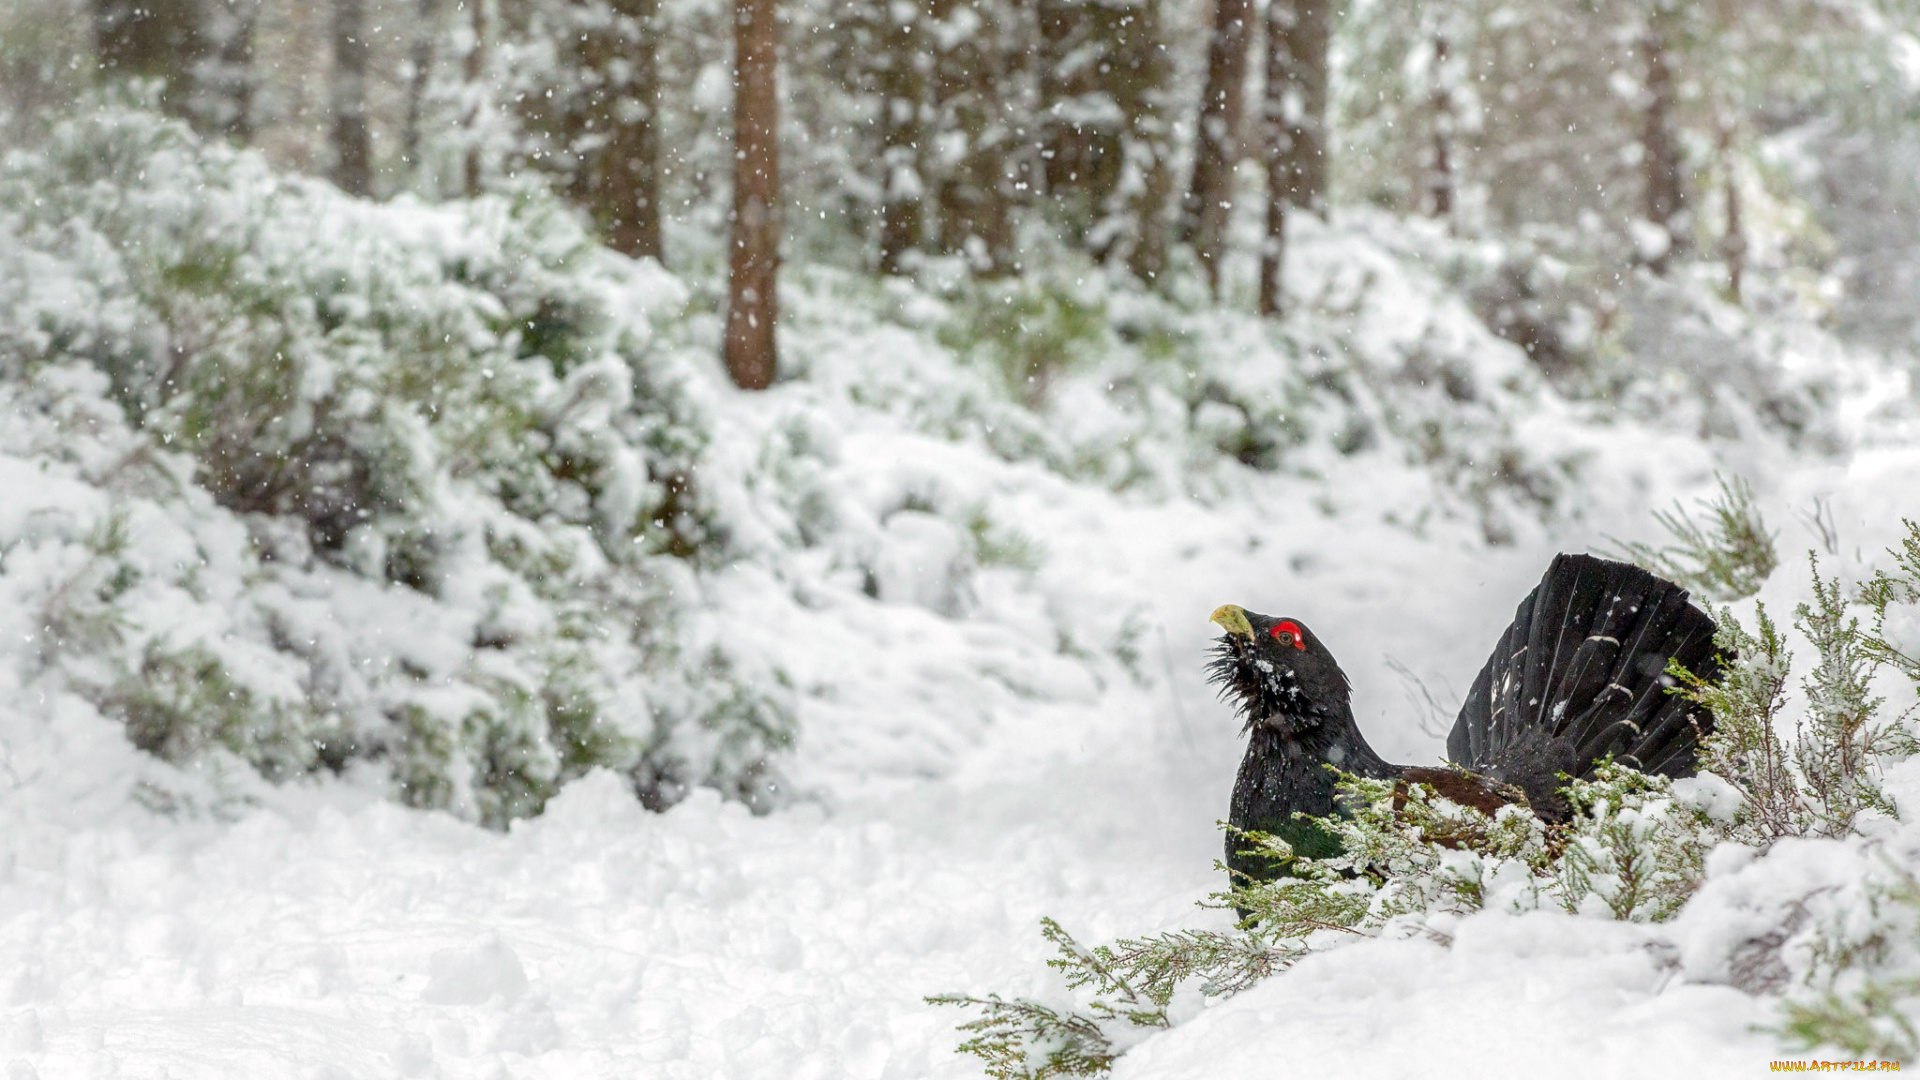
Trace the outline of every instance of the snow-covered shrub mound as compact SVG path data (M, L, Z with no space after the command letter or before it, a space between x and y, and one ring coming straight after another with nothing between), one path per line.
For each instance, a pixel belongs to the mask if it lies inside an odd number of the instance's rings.
M275 177L256 156L198 144L182 127L134 109L109 108L57 126L41 152L10 154L0 172L0 365L10 406L5 575L51 685L70 686L124 722L136 744L180 762L219 748L274 778L379 760L402 799L498 822L535 812L564 780L600 765L631 775L644 799L667 804L691 783L712 783L752 801L766 794L770 754L791 738L777 682L744 678L724 636L702 626L690 585L693 565L723 558L724 540L707 530L694 473L707 433L673 369L648 359L648 313L682 303L681 289L657 269L609 256L548 202L485 200L439 208L361 203L318 183Z

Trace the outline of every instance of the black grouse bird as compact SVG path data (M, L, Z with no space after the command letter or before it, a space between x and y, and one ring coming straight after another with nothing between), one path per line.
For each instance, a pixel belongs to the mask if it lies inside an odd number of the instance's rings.
M1714 721L1708 709L1666 692L1674 680L1665 674L1670 657L1703 678L1713 679L1721 666L1711 618L1689 603L1686 591L1635 566L1584 555L1560 554L1519 608L1469 692L1447 741L1447 759L1474 776L1443 767L1407 767L1386 762L1369 746L1352 717L1349 681L1322 641L1297 619L1262 616L1228 604L1210 618L1225 629L1209 672L1241 714L1250 742L1233 790L1229 821L1237 829L1269 833L1288 841L1300 856L1321 857L1338 853L1335 838L1295 813L1322 818L1336 812L1334 768L1364 777L1429 782L1444 796L1489 811L1520 796L1543 820L1565 820L1570 811L1561 792L1561 774L1584 778L1605 756L1651 774L1678 777L1694 773L1696 747ZM1226 861L1236 880L1269 880L1282 872L1264 858L1242 854L1247 842L1229 833Z

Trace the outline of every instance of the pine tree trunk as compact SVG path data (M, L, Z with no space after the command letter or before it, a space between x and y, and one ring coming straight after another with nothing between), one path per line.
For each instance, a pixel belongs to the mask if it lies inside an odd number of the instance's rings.
M1285 145L1288 201L1323 218L1327 211L1328 142L1326 134L1329 81L1329 49L1331 30L1331 0L1275 0L1286 18L1284 48L1278 53L1286 58L1283 121L1288 129Z
M633 258L662 256L657 180L658 139L657 0L613 0L604 10L607 21L590 26L582 37L580 59L590 86L584 98L565 117L568 145L579 149L570 188L575 201L593 215L609 247Z
M1260 252L1258 311L1263 316L1277 318L1284 313L1283 279L1286 217L1296 184L1294 140L1298 130L1289 109L1289 99L1294 90L1295 64L1290 52L1295 11L1290 0L1270 0L1267 14L1266 37L1267 46L1264 96L1260 115L1267 180L1266 234Z
M372 194L371 148L367 114L366 85L369 51L364 24L364 0L334 0L332 102L333 117L332 138L334 157L333 180L342 190L353 195L364 197Z
M1128 268L1135 278L1146 283L1157 282L1165 268L1167 256L1168 224L1165 219L1167 209L1174 195L1175 181L1171 158L1171 147L1163 129L1149 135L1143 134L1135 144L1139 148L1141 184L1134 198L1133 216L1137 224L1134 245L1128 255Z
M1650 24L1641 42L1646 68L1646 106L1642 139L1645 218L1667 232L1667 249L1646 258L1647 265L1657 273L1665 273L1671 254L1681 247L1684 231L1680 219L1684 211L1684 191L1679 149L1669 126L1675 100L1675 91L1663 33L1657 22Z
M1431 213L1437 218L1450 219L1453 210L1455 181L1452 160L1452 139L1455 128L1455 108L1447 71L1450 55L1450 42L1444 31L1433 35L1434 82L1431 101L1433 156L1429 187Z
M484 164L478 134L481 120L480 111L486 108L487 94L483 83L487 65L487 50L491 37L490 0L465 0L469 11L472 40L465 58L464 73L467 90L475 99L471 106L475 113L468 115L469 143L464 162L464 190L469 199L482 194Z
M417 0L414 35L409 58L411 71L407 86L406 107L402 131L401 158L404 165L415 178L419 176L423 166L423 127L425 106L436 56L436 41L441 31L439 11L442 0Z
M1012 262L1012 235L1007 146L1012 136L1005 118L1006 58L998 47L1008 29L996 24L996 17L1007 14L999 0L933 0L935 63L932 93L938 136L961 139L956 157L945 163L937 184L938 246L943 253L965 255L977 273L1006 273Z
M1133 17L1130 11L1095 0L1040 0L1037 5L1040 52L1039 104L1042 129L1041 170L1053 211L1073 241L1094 240L1093 256L1103 258L1107 252L1106 238L1093 238L1094 228L1107 211L1109 198L1118 185L1123 163L1123 120L1113 119L1112 82L1119 63L1117 42Z
M659 21L658 0L617 0L616 11L632 22L627 57L630 68L628 95L614 127L608 153L608 188L614 195L618 210L609 231L609 243L614 249L633 257L664 258L661 224L659 177L659 146L660 90L658 68Z
M1217 0L1209 49L1207 76L1197 121L1195 163L1182 214L1181 239L1192 246L1207 277L1210 289L1218 295L1219 264L1225 252L1226 226L1231 212L1233 168L1241 156L1241 128L1253 14L1252 0Z
M1168 223L1166 219L1174 183L1172 172L1172 140L1163 103L1170 69L1161 22L1160 0L1132 0L1130 12L1119 20L1109 72L1105 79L1108 95L1124 117L1123 162L1114 204L1107 208L1112 227L1124 230L1126 265L1136 279L1149 283L1157 280L1165 262Z
M1727 270L1730 296L1735 305L1742 302L1744 267L1748 246L1744 236L1742 217L1742 207L1737 164L1734 153L1734 132L1732 123L1722 123L1719 146L1724 178L1724 197L1726 210L1725 229L1721 244L1721 253Z
M726 366L735 384L746 389L763 389L771 384L776 368L776 283L780 222L777 134L777 32L775 0L735 0L735 140L730 288L723 347Z
M883 176L880 271L893 276L903 272L908 254L917 250L922 240L923 224L921 171L919 159L923 134L922 114L925 83L921 66L923 42L921 5L890 0L881 6L885 28L880 73L880 104L883 151L881 165Z

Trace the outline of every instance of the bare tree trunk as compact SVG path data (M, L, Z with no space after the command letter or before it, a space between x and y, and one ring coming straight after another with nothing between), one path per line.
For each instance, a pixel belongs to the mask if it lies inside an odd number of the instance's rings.
M995 16L1005 13L1000 0L934 0L933 15L936 56L933 89L936 122L943 137L963 137L957 158L946 163L937 188L939 250L948 254L965 254L976 272L1003 273L1011 266L1013 248L1007 150L1012 134L1005 120L1005 56L999 47L1009 29L995 24Z
M660 91L658 68L659 23L658 0L618 0L615 11L630 21L627 56L630 69L628 93L614 124L607 152L607 186L618 204L610 226L608 240L611 247L633 257L663 258L659 180L659 143Z
M366 77L370 50L364 28L364 0L334 0L332 102L333 118L332 139L334 154L333 180L342 190L353 195L365 197L372 193L371 150L367 116Z
M406 109L402 132L401 158L405 167L417 177L422 169L422 132L425 104L436 56L436 41L441 30L439 15L441 0L417 0L416 15L417 20L409 59L412 71L407 86Z
M1240 128L1243 111L1253 13L1252 0L1217 0L1209 49L1207 76L1198 116L1196 154L1191 183L1183 205L1180 234L1182 241L1191 244L1207 277L1210 289L1217 295L1220 259L1224 256L1227 223L1231 211L1233 169L1241 154Z
M880 269L891 276L902 273L907 254L917 250L922 240L923 225L921 172L919 158L923 134L922 113L925 82L920 64L923 41L920 3L890 2L880 5L885 28L880 83L883 182Z
M1040 117L1043 129L1040 169L1053 214L1075 243L1090 242L1090 253L1099 260L1110 252L1112 237L1108 230L1097 229L1110 208L1109 198L1117 188L1124 162L1124 119L1115 116L1122 40L1133 17L1130 10L1096 0L1038 0Z
M1128 257L1128 269L1139 280L1150 283L1157 282L1166 265L1168 229L1164 214L1174 194L1175 184L1169 141L1157 115L1149 118L1157 127L1150 133L1142 132L1136 140L1142 173L1140 187L1134 197L1133 215L1137 222L1137 234Z
M1106 210L1112 226L1124 231L1126 266L1134 277L1143 282L1155 282L1164 266L1168 230L1167 213L1174 184L1171 166L1172 144L1164 101L1170 69L1161 21L1161 0L1133 0L1129 14L1118 21L1107 82L1109 95L1124 117L1121 174L1115 200Z
M1432 119L1433 163L1429 181L1430 206L1433 216L1449 220L1453 209L1455 178L1451 159L1452 139L1455 127L1455 108L1447 69L1450 57L1450 43L1445 31L1437 31L1433 37L1434 82L1431 101Z
M579 155L568 186L575 202L590 211L609 246L627 256L658 258L662 255L657 182L658 134L658 80L656 58L658 0L613 0L605 10L608 21L590 26L581 37L580 62L589 78L585 99L573 104L562 118L567 145Z
M469 92L479 97L471 106L477 113L468 117L470 141L464 164L464 191L469 198L481 195L483 180L483 159L478 137L482 117L477 112L485 108L486 93L483 84L486 71L487 49L491 34L491 22L488 10L489 0L465 0L469 7L472 42L465 58L464 73Z
M1684 189L1678 145L1672 134L1669 120L1675 101L1675 90L1663 33L1657 21L1650 23L1641 43L1646 65L1646 107L1642 139L1645 219L1667 232L1667 248L1646 258L1647 265L1658 274L1666 271L1670 255L1681 246L1683 238Z
M1284 312L1283 279L1286 217L1296 181L1294 143L1298 130L1289 114L1289 97L1294 90L1295 64L1290 52L1294 19L1292 0L1270 0L1267 13L1265 90L1260 118L1267 179L1266 233L1260 253L1258 310L1263 317L1279 318Z
M735 384L745 389L764 389L772 383L777 363L775 329L777 314L776 278L780 229L777 129L777 29L775 0L735 0L735 140L730 288L723 347L725 364Z
M1730 295L1735 304L1742 303L1744 267L1748 246L1744 236L1742 217L1742 207L1737 164L1734 153L1734 128L1732 122L1723 122L1720 132L1719 147L1724 177L1724 196L1726 208L1725 229L1721 245L1721 253L1727 269Z
M1332 0L1276 0L1278 6L1286 10L1285 47L1276 53L1286 58L1283 83L1283 121L1289 130L1283 147L1287 160L1287 197L1292 204L1324 218L1327 212L1328 141L1326 137Z

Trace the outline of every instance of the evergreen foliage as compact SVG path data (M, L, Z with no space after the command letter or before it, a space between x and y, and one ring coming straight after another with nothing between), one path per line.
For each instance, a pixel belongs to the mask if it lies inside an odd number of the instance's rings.
M1102 1074L1137 1030L1170 1026L1168 1007L1183 986L1210 997L1235 995L1310 955L1367 936L1447 935L1439 916L1549 909L1633 921L1660 921L1675 915L1700 881L1705 854L1719 839L1740 798L1728 785L1709 777L1677 782L1609 764L1566 789L1577 814L1566 826L1549 827L1523 806L1506 806L1493 816L1437 796L1429 786L1344 776L1339 787L1352 814L1320 822L1340 843L1339 853L1319 858L1301 857L1282 839L1259 833L1244 834L1250 850L1286 865L1289 877L1237 884L1204 904L1246 913L1232 931L1178 931L1086 948L1049 919L1041 932L1060 954L1048 963L1066 974L1067 988L1093 994L1084 1012L1029 1000L947 995L928 1000L982 1011L961 1030L982 1033L959 1048L988 1062L988 1075L1013 1078Z
M190 573L158 575L131 554L124 510L106 514L45 601L43 658L74 689L123 721L134 744L177 762L230 753L273 780L379 761L407 804L450 809L497 827L538 812L562 784L598 766L628 774L644 801L661 808L702 784L764 808L778 783L771 759L791 742L790 688L700 629L700 613L674 597L689 567L716 567L732 557L728 537L692 476L707 450L708 426L672 364L651 352L652 326L616 306L649 290L644 270L598 248L575 215L547 196L478 199L436 214L351 201L319 182L279 179L257 156L207 144L141 106L107 97L51 128L40 153L11 153L0 166L0 217L23 255L104 302L75 304L56 292L27 293L0 318L0 373L28 411L60 416L100 377L118 415L85 417L75 437L124 439L126 457L104 480L137 505L176 505L208 493L212 518L245 524L243 560L257 587L233 605L239 629L222 635L192 624L173 632L155 590L182 589L190 605L207 601ZM367 610L431 627L427 642L355 633Z
M1920 946L1920 883L1909 870L1888 865L1889 876L1866 883L1866 927L1831 925L1822 928L1813 946L1814 964L1807 981L1818 989L1783 1001L1777 1033L1799 1050L1834 1045L1858 1057L1909 1062L1920 1056L1920 1032L1915 1026L1912 1004L1920 999L1920 977L1911 974L1916 946Z
M1671 511L1655 511L1655 520L1674 536L1674 543L1659 549L1640 542L1624 544L1622 557L1639 564L1711 600L1726 602L1754 596L1778 565L1773 533L1769 533L1754 501L1750 486L1744 478L1716 475L1719 496L1699 503L1708 520L1700 524L1678 503Z
M1677 916L1704 880L1707 855L1722 843L1764 849L1786 836L1850 837L1871 817L1898 813L1879 781L1883 767L1917 749L1905 714L1887 715L1871 686L1885 666L1913 678L1911 655L1887 637L1893 606L1920 603L1920 524L1910 523L1893 563L1851 594L1812 563L1812 600L1797 605L1794 626L1817 657L1799 683L1806 703L1789 743L1780 737L1793 669L1784 633L1759 604L1752 632L1723 607L1716 643L1735 657L1712 683L1674 667L1674 690L1713 709L1717 727L1701 745L1702 774L1678 781L1603 762L1590 779L1567 782L1570 821L1548 825L1523 805L1505 805L1492 815L1439 797L1425 784L1342 777L1341 814L1316 822L1337 840L1337 853L1310 858L1274 835L1245 834L1248 849L1286 866L1287 874L1268 881L1238 881L1203 906L1236 909L1244 916L1232 931L1178 931L1085 948L1049 919L1042 933L1061 953L1051 964L1068 974L1068 988L1100 994L1084 1012L1031 1001L955 996L931 999L984 1011L962 1030L994 1034L959 1047L984 1059L995 1078L1104 1074L1132 1029L1168 1026L1167 1007L1182 986L1211 997L1235 994L1319 951L1362 937L1425 935L1448 941L1448 919L1484 911L1520 912L1547 909L1622 921L1661 922ZM1791 1044L1837 1046L1859 1055L1905 1060L1919 1051L1908 1003L1920 998L1920 981L1909 974L1920 955L1920 882L1896 867L1890 880L1866 885L1870 919L1840 919L1820 932L1804 992L1783 1001L1779 1034ZM1754 538L1767 538L1746 491L1723 481L1722 528L1683 528L1684 514L1662 517L1697 566L1749 566Z

